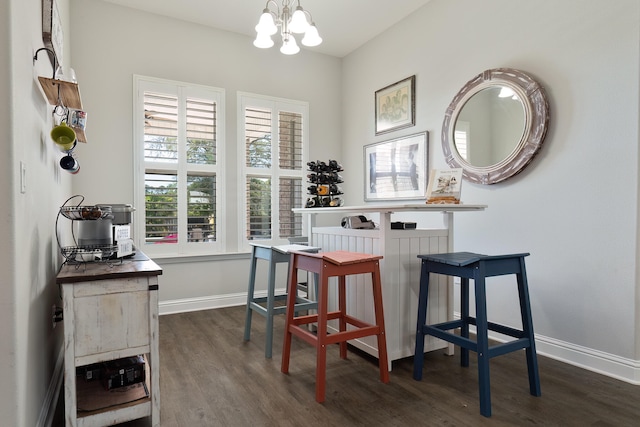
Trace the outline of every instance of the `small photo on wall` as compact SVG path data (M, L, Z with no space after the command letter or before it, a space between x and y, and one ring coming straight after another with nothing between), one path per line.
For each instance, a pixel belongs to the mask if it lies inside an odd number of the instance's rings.
M415 125L415 75L388 86L375 92L375 134L378 135Z

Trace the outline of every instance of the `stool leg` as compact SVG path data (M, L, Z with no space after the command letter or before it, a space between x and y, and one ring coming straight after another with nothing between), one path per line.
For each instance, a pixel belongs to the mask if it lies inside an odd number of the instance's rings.
M275 257L272 255L269 261L269 274L267 295L266 332L265 355L266 358L272 358L273 329L274 317L275 282L276 270L276 264Z
M323 267L323 269L320 275L320 282L318 288L318 295L317 297L318 307L316 353L317 353L316 372L316 401L320 403L325 401L326 371L326 342L327 335L328 293L328 278Z
M291 254L289 269L287 288L288 293L286 301L285 328L284 333L282 359L281 362L281 373L288 373L289 368L292 334L290 330L290 326L292 323L295 309L297 284L293 273L297 268L297 254Z
M426 324L427 307L429 284L429 273L426 260L422 260L421 266L420 285L418 304L418 312L416 332L416 342L414 354L414 363L413 378L419 381L422 379L422 375L424 358L424 343L425 335L423 329Z
M257 261L256 254L256 248L252 246L252 252L248 286L247 300L245 321L244 340L246 341L250 340L251 325L252 319L252 311L251 304L254 299L255 284L256 268Z
M386 337L384 317L381 279L379 267L379 263L376 261L376 268L372 273L373 296L375 313L376 324L379 328L379 332L377 335L378 353L380 376L381 382L385 383L389 383L389 371L386 341Z
M525 268L524 258L521 258L521 274L517 274L517 279L523 328L523 332L529 339L529 345L526 349L526 356L530 389L530 394L536 396L541 396L541 392L535 343L532 318L526 273Z
M345 319L346 315L346 276L338 276L338 299L340 315L339 322L339 331L342 332L346 331L347 327L347 323ZM342 340L339 344L340 352L340 356L343 360L347 358L347 342Z
M479 271L474 279L475 284L476 312L477 342L478 375L479 379L479 387L480 409L481 414L486 417L491 417L490 382L488 343L488 329L486 303L486 292L484 272L484 266L481 264Z
M461 316L462 324L460 333L462 337L469 338L469 278L461 278L460 290L461 296ZM465 367L469 367L469 349L465 347L461 347L461 366Z

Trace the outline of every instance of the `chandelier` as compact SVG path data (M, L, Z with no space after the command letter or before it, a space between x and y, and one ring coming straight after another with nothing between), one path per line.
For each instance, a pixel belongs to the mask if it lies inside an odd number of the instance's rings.
M300 49L293 34L305 34L300 43L306 46L311 47L316 46L322 43L322 39L319 34L314 22L312 21L311 14L300 6L300 1L298 0L294 11L291 14L293 0L282 0L282 10L278 5L275 0L268 0L262 14L256 27L257 36L253 43L257 48L269 48L273 46L275 42L270 37L277 33L279 26L282 39L282 45L280 48L280 52L287 55L293 55L299 52Z

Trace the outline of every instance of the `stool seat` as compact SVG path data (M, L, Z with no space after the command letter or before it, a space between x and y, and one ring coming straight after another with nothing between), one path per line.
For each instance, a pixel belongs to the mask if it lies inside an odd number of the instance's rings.
M320 258L335 265L343 265L354 264L379 260L383 258L382 256L346 251L331 251L333 252L311 253L302 254L312 258ZM291 250L290 253L299 253L302 251L296 250Z
M347 359L347 341L367 336L377 336L380 378L383 383L389 382L389 378L384 320L379 262L382 256L343 251L312 253L291 250L290 272L298 268L317 274L317 313L303 316L295 316L295 300L291 291L295 289L295 281L289 273L289 280L284 340L281 369L282 373L288 373L289 369L292 336L294 335L316 348L316 402L323 402L325 398L326 358L327 345L339 343L340 358ZM346 275L370 274L372 283L375 325L349 315L346 310ZM328 308L328 278L338 276L338 310L330 312ZM327 326L329 320L338 320L339 328L338 332L328 333ZM306 326L312 323L317 323L317 333L312 333Z
M306 245L296 244L277 245L273 246L251 243L252 250L248 289L245 321L244 340L249 342L252 322L252 315L254 311L266 318L266 334L265 357L272 358L273 328L273 319L274 315L284 314L286 310L285 305L275 306L276 301L286 301L287 293L276 294L275 285L276 267L278 263L290 263L290 251L317 253L321 248ZM257 262L261 259L269 262L269 273L267 285L267 297L255 297L255 289ZM317 307L317 303L305 297L299 296L296 289L294 293L296 300L295 309L299 311L314 309ZM291 274L288 268L287 273Z
M424 357L424 338L428 334L461 347L461 366L469 366L469 350L477 352L478 358L478 373L480 408L480 413L488 418L491 414L489 367L489 360L494 357L525 348L529 380L530 394L537 396L541 395L532 319L524 259L530 253L522 253L492 256L469 252L456 252L453 253L418 255L422 262L420 281L416 342L414 357L414 379L421 380ZM522 325L521 330L487 321L486 295L486 278L489 277L514 274L517 282ZM426 325L430 273L460 277L461 313L460 319L431 325ZM515 338L515 340L489 347L487 334L491 330ZM474 279L476 314L475 318L469 314L469 279ZM469 338L469 325L476 325L476 341ZM448 331L460 328L460 335Z
M530 255L530 253L523 253L507 255L494 255L492 256L469 252L457 252L453 253L432 254L420 255L417 257L425 260L457 266L466 266L477 262L481 260L496 260L516 258L525 257Z

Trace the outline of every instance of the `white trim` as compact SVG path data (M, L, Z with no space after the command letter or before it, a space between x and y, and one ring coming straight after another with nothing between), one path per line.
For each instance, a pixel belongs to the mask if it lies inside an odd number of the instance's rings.
M635 385L640 385L640 361L626 358L555 339L536 334L536 347L537 353L556 360L581 368L617 379Z
M238 294L230 294L226 295L172 300L159 303L159 314L163 315L213 309L236 306L246 304L246 292L244 295L240 293Z
M245 305L247 301L247 292L242 293L238 293L222 295L217 295L206 297L191 298L176 300L165 301L159 303L159 314L164 315L203 310L222 308ZM254 297L267 297L267 290L255 292ZM275 290L276 294L285 292L284 288Z
M41 408L37 423L37 427L52 427L60 394L63 383L64 350L64 346L61 345L58 352L58 356L56 362L46 395Z

